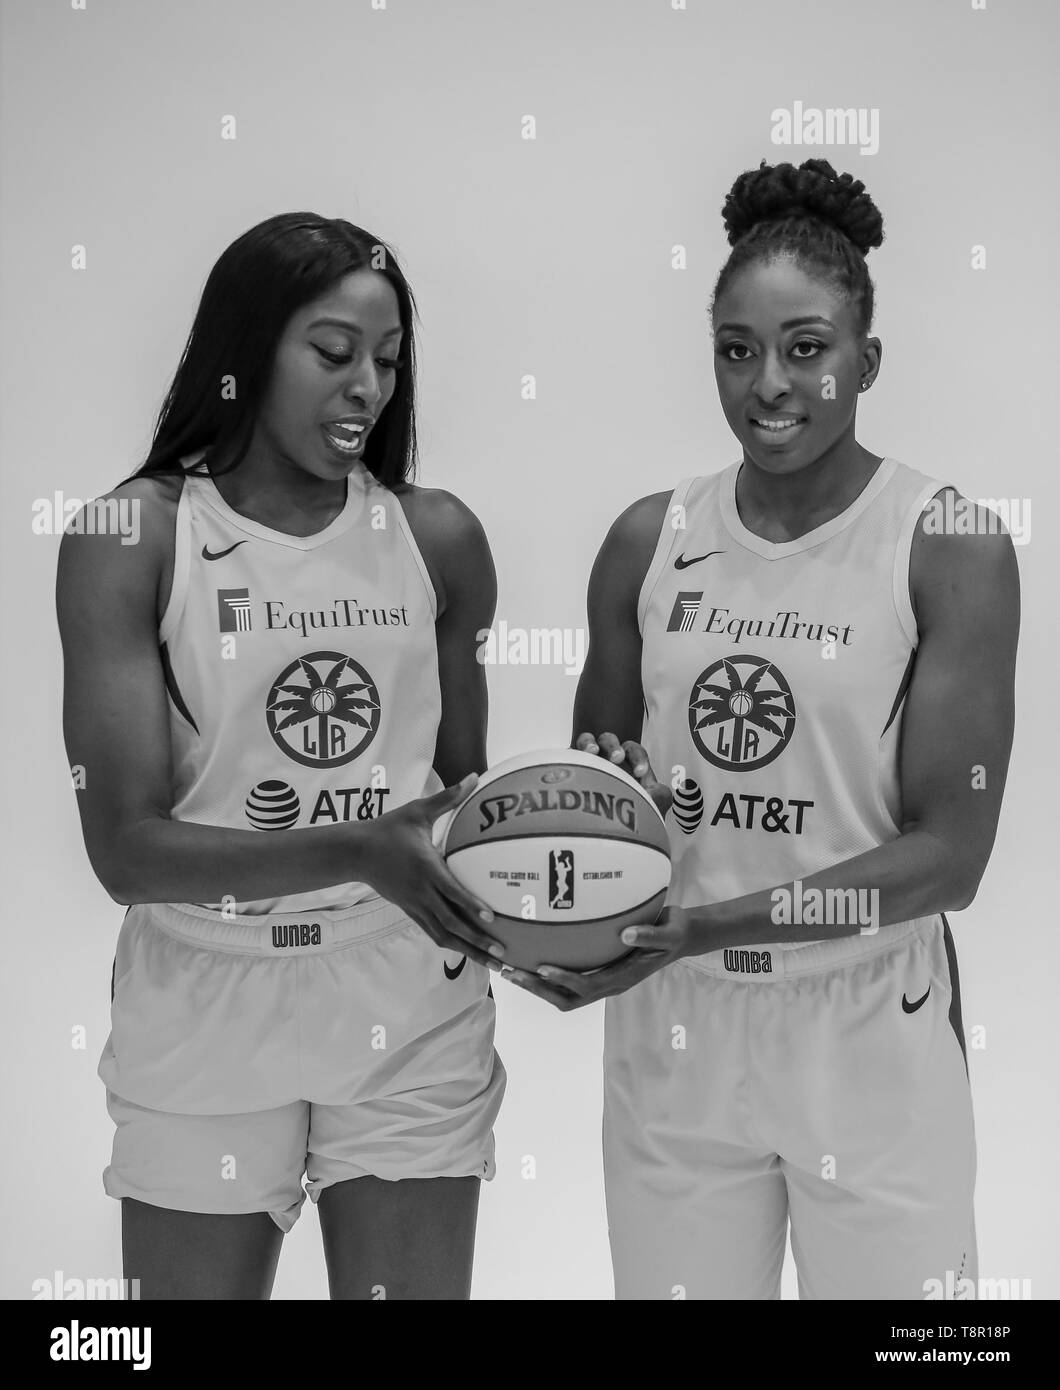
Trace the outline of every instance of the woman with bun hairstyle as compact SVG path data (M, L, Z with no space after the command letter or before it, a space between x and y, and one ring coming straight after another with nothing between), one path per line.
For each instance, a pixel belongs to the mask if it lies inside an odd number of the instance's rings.
M271 218L238 237L213 266L145 464L109 495L140 511L140 539L71 531L61 542L57 600L65 664L64 729L70 762L85 768L79 806L90 863L114 901L128 905L111 974L112 1028L99 1065L116 1134L103 1186L121 1202L125 1273L144 1299L268 1299L281 1246L308 1192L318 1208L333 1299L468 1298L480 1180L494 1175L493 1130L506 1076L493 1047L494 1006L487 965L501 951L482 929L492 915L451 876L430 838L434 821L467 794L485 763L486 687L475 634L492 622L497 587L489 547L476 517L451 493L415 486L414 297L387 244L345 221L296 212Z
M587 975L546 967L512 977L564 1010L606 997L604 1167L616 1293L619 1298L777 1299L789 1221L801 1297L823 1299L966 1297L978 1278L973 1209L975 1145L955 953L947 916L972 902L995 838L1012 736L1019 580L1011 541L946 482L867 449L856 437L857 403L881 372L866 254L883 241L882 217L861 183L821 159L748 171L738 176L722 210L731 248L712 301L716 382L724 414L741 448L738 462L636 501L612 525L589 583L590 648L575 700L574 743L632 771L664 811L671 840L673 879L661 921L622 933L633 949L621 962ZM964 506L976 516L975 534L939 521Z

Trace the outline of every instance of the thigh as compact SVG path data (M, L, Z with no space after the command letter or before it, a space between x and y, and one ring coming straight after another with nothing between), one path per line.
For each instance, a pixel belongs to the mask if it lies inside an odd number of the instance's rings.
M122 1201L122 1242L125 1279L138 1281L141 1300L266 1300L270 1297L284 1232L266 1212L236 1215L219 1215L163 1208L125 1197Z
M791 1220L791 1240L801 1300L922 1300L974 1298L978 1282L976 1239L970 1188L959 1178L951 1189L944 1177L933 1176L918 1186L918 1174L907 1165L904 1170L905 1181L864 1194L799 1170L786 1169Z
M474 1176L401 1179L392 1181L369 1175L332 1184L321 1191L317 1200L332 1300L406 1299L435 1300L467 1300L470 1292L480 1181Z
M166 912L172 912L183 926L181 914L169 904L138 904L129 910L118 940L110 1030L97 1070L109 1091L162 1112L207 1114L268 1110L299 1099L299 1031L297 1011L299 960L223 950L176 937ZM222 935L228 923L208 924ZM232 931L254 931L235 923Z
M616 1297L620 1299L778 1299L787 1221L786 1191L776 1152L757 1134L749 1101L747 1034L748 985L711 976L680 962L657 973L623 995L608 1000L605 1008L604 1177Z
M973 1114L960 1019L956 964L940 924L913 937L887 955L835 973L820 989L808 988L796 1011L799 1037L792 1045L798 1067L787 1071L786 1138L780 1143L789 1195L793 1249L802 1297L817 1299L913 1299L965 1296L955 1292L977 1278L973 1207L976 1160Z
M779 1300L787 1226L787 1200L785 1184L776 1154L703 1140L685 1160L673 1157L665 1186L649 1179L634 1155L626 1154L622 1162L605 1140L605 1188L616 1299Z
M140 1280L140 1298L268 1298L282 1237L297 1218L305 1196L301 1184L307 1145L309 1105L298 1103L268 1111L229 1115L182 1115L150 1110L108 1092L108 1109L116 1125L111 1161L104 1174L105 1191L122 1202L125 1278Z
M495 1006L486 969L472 962L456 963L414 923L350 950L305 961L300 1013L304 1074L311 1103L306 1186L320 1216L333 1299L468 1299L480 1181L495 1173L493 1125L505 1090L506 1074L494 1047Z

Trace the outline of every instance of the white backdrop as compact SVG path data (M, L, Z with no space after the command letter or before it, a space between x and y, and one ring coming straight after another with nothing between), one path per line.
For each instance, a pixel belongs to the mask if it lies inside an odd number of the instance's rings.
M1056 11L1050 0L819 0L807 7L776 0L390 0L301 0L297 5L234 0L4 0L0 9L0 424L4 675L0 720L7 742L2 815L8 903L3 929L3 1297L28 1298L35 1278L120 1276L120 1206L101 1191L112 1133L95 1067L107 1031L111 956L122 913L93 878L83 846L61 735L61 658L52 602L58 536L32 532L34 499L102 494L141 462L210 266L235 236L274 213L305 209L358 222L396 246L421 309L422 482L457 492L483 519L500 573L499 619L511 627L583 629L587 571L612 518L634 498L738 456L717 402L705 306L726 249L719 210L735 174L759 162L824 156L863 179L885 215L886 245L871 256L884 354L881 378L860 406L859 440L978 497L1031 499L1032 537L1018 551L1025 595L1016 741L997 849L975 904L952 919L962 975L965 1026L986 1044L969 1052L979 1141L978 1223L983 1277L1031 1280L1034 1298L1059 1297L1055 997L1060 951L1049 872L1056 826L1052 698L1057 688L1052 607L1057 586L1055 425ZM483 1189L474 1291L476 1298L606 1298L612 1296L599 1154L602 1005L563 1017L511 986L498 985L498 1044L511 1078L497 1129L498 1178ZM567 740L575 678L558 665L491 667L490 760ZM774 112L796 106L876 111L879 149L773 144ZM276 1298L326 1297L317 1219L308 1203L281 1256ZM536 377L536 400L521 398L523 375ZM75 245L86 247L87 269L70 268Z

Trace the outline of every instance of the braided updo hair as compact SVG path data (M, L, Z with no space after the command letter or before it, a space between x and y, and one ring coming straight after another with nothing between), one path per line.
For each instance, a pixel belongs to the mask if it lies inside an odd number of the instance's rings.
M789 163L767 166L764 159L757 170L748 170L737 177L721 210L731 251L715 285L711 309L736 274L752 262L769 262L789 255L804 269L836 286L853 303L858 334L870 331L874 309L874 287L865 265L867 252L883 243L883 218L861 182L849 174L838 174L827 160L811 159L796 167Z

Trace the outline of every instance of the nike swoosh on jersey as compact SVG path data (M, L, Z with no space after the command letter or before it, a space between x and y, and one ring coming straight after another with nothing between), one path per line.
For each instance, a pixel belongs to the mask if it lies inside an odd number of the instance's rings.
M911 1003L903 992L902 1001L902 1005L903 1011L909 1014L916 1012L926 1001L930 992L931 986L929 985L927 990L921 998Z
M227 549L216 553L210 552L204 543L202 551L202 556L205 560L212 561L220 559L229 554L236 548L241 545L246 543L245 539L235 543Z
M724 553L720 551L709 552L701 556L688 559L684 558L683 553L675 559L674 568L678 570L682 570L701 561L713 555Z
M451 980L456 979L462 972L467 962L467 957L463 956L456 967L450 967L447 962L443 962L443 967L446 977Z

